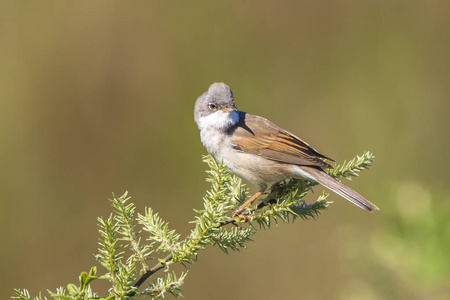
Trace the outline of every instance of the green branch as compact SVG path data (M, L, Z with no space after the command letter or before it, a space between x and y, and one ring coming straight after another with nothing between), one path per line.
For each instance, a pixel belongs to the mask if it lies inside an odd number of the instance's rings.
M140 296L159 298L171 293L175 297L180 296L180 288L186 279L187 271L178 275L174 272L166 272L157 277L151 279L146 288L139 290L144 283L156 273L163 269L170 271L171 264L180 264L186 266L196 261L200 251L215 245L224 252L241 250L257 231L254 225L258 224L260 228L268 229L279 221L292 222L299 217L303 220L315 219L330 204L324 191L314 203L307 204L303 198L317 184L305 180L291 179L283 181L272 187L260 203L244 211L245 217L230 218L234 209L247 198L247 189L240 178L230 175L225 166L216 162L210 154L202 158L209 168L207 180L212 186L203 199L203 210L195 210L194 226L189 235L182 240L175 230L169 228L169 224L150 208L146 209L143 215L139 214L135 218L135 206L129 200L127 193L120 197L113 196L110 200L114 212L107 218L98 218L99 232L99 252L96 257L101 266L105 269L104 274L96 277L97 268L93 267L89 273L83 272L80 276L78 285L70 284L65 288L58 288L55 293L49 291L50 298L62 300L87 299L130 299ZM327 172L335 178L357 176L359 172L369 167L375 158L369 151L340 166L336 165L334 169ZM108 280L111 285L108 296L100 297L91 290L90 282L97 279ZM42 300L47 298L41 296L31 297L27 290L15 290L14 299L31 300Z

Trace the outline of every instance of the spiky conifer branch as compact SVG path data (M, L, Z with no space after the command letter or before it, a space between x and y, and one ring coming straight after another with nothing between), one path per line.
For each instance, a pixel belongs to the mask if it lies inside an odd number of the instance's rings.
M105 274L97 278L95 266L88 273L83 272L79 277L80 285L70 284L66 288L58 288L56 293L48 292L53 299L65 300L84 299L131 299L138 296L163 297L168 293L180 297L180 287L184 282L187 272L177 275L173 272L166 272L164 276L154 277L142 291L138 290L146 280L162 269L170 270L171 265L177 263L185 265L196 261L199 251L210 245L216 245L226 253L230 250L235 251L241 250L256 232L254 224L267 229L279 220L289 222L299 218L306 220L317 217L329 204L326 193L322 193L315 202L308 204L303 199L316 183L303 180L293 179L284 181L271 188L265 198L258 204L244 211L245 219L240 217L232 218L228 217L238 205L244 201L247 196L247 190L240 178L230 175L225 166L215 161L210 154L203 158L209 167L207 181L211 183L211 188L203 199L204 209L195 211L194 228L184 240L180 240L180 236L150 208L146 209L144 215L139 214L135 218L135 205L128 202L130 198L126 193L121 197L114 196L110 201L114 212L107 218L98 218L100 235L98 261L106 270ZM335 178L357 176L359 172L368 168L375 158L369 151L327 172ZM98 297L91 289L89 283L96 279L103 279L112 282L108 297ZM30 300L44 300L41 295L32 298L26 290L16 290L15 299ZM161 259L157 259L152 268L148 267L155 256L165 256Z

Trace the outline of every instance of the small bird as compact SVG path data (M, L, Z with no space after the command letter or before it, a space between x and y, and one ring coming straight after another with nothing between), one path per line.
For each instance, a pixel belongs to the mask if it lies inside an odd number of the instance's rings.
M323 168L334 168L322 159L333 160L321 154L311 146L293 134L277 126L267 119L237 110L235 106L233 94L229 86L224 83L213 83L195 102L194 117L200 131L201 140L206 149L214 156L217 161L223 162L231 172L247 180L258 187L258 191L235 211L233 217L240 215L244 209L267 190L271 185L289 178L299 178L317 182L359 207L369 211L379 210L378 207L353 190L328 175Z

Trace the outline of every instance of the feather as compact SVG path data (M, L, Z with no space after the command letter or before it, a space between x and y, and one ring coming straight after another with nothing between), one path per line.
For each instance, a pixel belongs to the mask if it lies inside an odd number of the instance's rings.
M311 146L293 134L281 128L264 118L256 116L244 112L240 112L239 121L236 126L231 128L228 133L231 139L234 149L240 151L261 156L268 159L284 163L294 164L304 166L311 166L325 168L331 168L333 167L321 159L333 160L320 153Z

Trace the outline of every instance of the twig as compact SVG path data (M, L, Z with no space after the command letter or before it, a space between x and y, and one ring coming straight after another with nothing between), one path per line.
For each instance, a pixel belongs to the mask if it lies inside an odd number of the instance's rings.
M137 289L150 277L155 273L160 270L164 268L170 261L173 257L173 254L170 254L160 261L153 267L145 272L136 282L133 287ZM263 208L264 207L271 204L276 204L276 199L272 198L267 201L263 201L254 208L249 210L250 213L252 213ZM238 224L236 219L241 217L238 216L233 218L230 217L227 221L221 222L217 228L219 228L230 224L236 225L239 229L243 229ZM244 223L250 221L250 219L244 219ZM135 295L133 292L130 296ZM271 193L268 194L271 195Z
M159 260L158 264L157 264L152 268L144 273L141 277L133 286L133 287L138 288L152 275L166 266L167 262L168 262L174 257L172 256L174 255L170 254L163 259L164 260Z
M164 259L160 260L159 261L156 265L149 270L146 271L136 282L133 286L133 287L137 289L138 288L151 276L158 271L164 268L170 261L173 257L173 254L168 254ZM229 218L229 220L223 222L216 228L219 228L225 226L229 224L237 224L236 219L237 218ZM135 291L128 296L132 296L136 294Z

